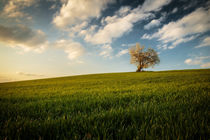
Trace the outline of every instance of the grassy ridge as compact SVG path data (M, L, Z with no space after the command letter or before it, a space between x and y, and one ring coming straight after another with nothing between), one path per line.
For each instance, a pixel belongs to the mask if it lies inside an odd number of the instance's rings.
M209 138L209 129L210 75L210 69L206 70L196 70L176 71L154 72L130 73L100 74L68 77L40 80L27 81L10 83L6 83L0 84L0 139L79 139L201 139L205 139Z

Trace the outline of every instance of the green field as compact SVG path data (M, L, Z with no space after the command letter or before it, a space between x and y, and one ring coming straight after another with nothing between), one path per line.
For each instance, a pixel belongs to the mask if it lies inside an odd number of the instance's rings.
M79 139L138 139L209 139L210 133L209 121L210 115L210 69L204 70L194 70L172 71L155 72L125 73L101 74L77 76L58 78L6 83L0 83L0 139Z

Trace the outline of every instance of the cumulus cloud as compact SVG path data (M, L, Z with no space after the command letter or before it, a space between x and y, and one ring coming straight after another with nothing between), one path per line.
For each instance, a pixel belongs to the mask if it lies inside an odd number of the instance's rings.
M113 51L112 47L108 44L105 45L101 47L103 48L101 48L102 50L99 54L99 55L104 57L106 58L109 57L107 58L112 58L112 55L111 54Z
M200 59L193 59L195 60L191 59L186 59L184 62L189 65L198 65L202 63L202 60Z
M151 35L145 33L141 38L142 39L149 39L149 40L153 38Z
M167 44L163 44L163 45L158 44L157 47L159 49L163 49L164 50L168 49L168 48Z
M55 47L64 49L65 53L69 54L68 55L68 58L71 60L76 60L84 54L85 50L84 48L80 43L72 41L73 40L59 40L57 41L53 44L54 46Z
M206 63L205 63L200 66L203 68L210 68L210 62Z
M183 9L186 10L196 6L197 5L199 1L195 0L191 0L190 3L184 6Z
M118 14L121 16L125 16L127 13L128 15L128 13L131 9L131 7L129 6L124 6L122 7L115 13Z
M146 0L143 5L142 7L143 11L149 12L152 11L157 11L161 10L161 8L165 5L169 4L171 1L172 0Z
M119 57L123 55L128 53L128 49L124 49L120 51L119 51L116 56Z
M203 40L200 45L196 46L195 48L205 47L210 46L210 37L209 36L204 39Z
M82 29L86 27L88 24L85 20L83 23L82 21L82 23L75 26L71 28L71 31L74 32L78 32Z
M56 15L53 20L53 22L57 27L64 28L64 27L74 25L89 19L90 18L96 18L100 17L102 11L106 8L108 4L113 2L113 0L66 0L65 3L64 1L60 10Z
M171 13L173 13L173 14L177 12L178 10L177 6L176 8L173 9Z
M84 30L83 29L88 25L88 22L85 21L80 24L74 26L70 28L69 29L70 34L68 35L71 37L75 37L75 34L78 33L80 34L78 35L82 35L82 33L79 33L83 30L84 33Z
M191 35L193 36L182 38L180 38L173 42L172 42L171 46L168 47L168 49L172 49L176 47L178 45L182 43L185 43L190 41L196 38L197 38L198 35Z
M151 22L144 26L144 29L148 30L154 27L156 27L160 25L160 23L161 25L160 20L156 19L153 19Z
M209 67L209 61L208 63L204 63L203 61L209 59L210 59L210 56L199 56L201 57L189 58L184 61L185 64L190 65L200 65L200 67L204 68L205 67Z
M135 43L131 43L129 44L122 44L121 46L125 47L129 47L137 45Z
M35 77L45 77L45 75L39 74L30 73L22 72L16 72L16 74L24 76Z
M21 48L25 51L30 51L41 52L45 50L48 45L48 40L47 42L46 37L45 33L40 30L33 30L30 28L26 26L22 25L18 25L10 27L5 27L7 26L0 25L0 42L4 43L12 47L17 47Z
M198 8L198 9L191 13L187 15L175 22L171 22L165 25L161 28L155 33L153 35L145 34L142 37L142 39L149 39L156 38L163 43L168 43L177 44L176 42L178 42L178 44L192 40L200 34L201 34L210 30L210 20L209 18L205 18L210 14L210 9L202 8ZM198 35L197 36L193 36L196 35ZM173 48L175 47L174 45Z
M146 0L143 5L144 6L138 6L138 7L131 10L131 8L127 6L125 7L120 8L120 10L116 12L117 14L113 16L107 16L106 18L102 19L102 24L103 26L95 33L91 35L92 34L87 34L85 38L85 39L87 42L91 42L93 44L99 44L112 43L112 40L115 38L121 37L123 35L131 31L135 23L149 18L155 16L150 12L153 11L157 11L161 9L161 7L162 7L170 2L170 0L162 0L158 1L154 0Z
M162 17L161 17L158 19L154 19L148 23L148 24L144 26L144 29L148 30L154 27L157 27L161 25L161 23L165 18L166 14L163 14Z
M83 29L79 31L78 35L81 36L87 36L89 34L93 34L98 26L96 25L92 25L87 29Z
M116 38L121 36L125 33L131 31L131 30L133 27L133 23L141 19L143 19L150 15L151 14L138 14L138 13L137 9L136 11L131 13L126 16L122 17L116 17L115 19L111 20L103 27L99 29L96 33L92 35L88 34L85 38L85 39L87 42L91 42L93 44L100 44L111 43L113 38ZM111 17L106 17L109 18Z
M63 4L59 12L54 16L53 23L58 27L65 29L67 28L70 33L69 35L72 37L78 36L83 37L86 42L89 42L95 45L102 45L102 51L98 54L105 57L111 57L113 49L110 45L112 43L113 39L118 38L127 33L131 31L135 23L144 20L154 17L153 11L159 11L163 6L168 4L172 0L161 0L158 2L155 0L146 0L142 6L139 6L133 9L129 6L125 6L116 11L114 16L109 16L102 18L101 22L101 26L97 25L89 25L91 19L100 17L102 12L107 6L109 4L116 0L95 0L91 1L81 0L67 0Z
M56 4L52 4L54 5L50 5L52 6L48 9L53 10L57 8L57 5Z
M27 7L29 7L35 4L36 0L9 0L7 4L4 7L1 15L6 17L13 18L23 17L28 16L27 14L23 12L23 9Z
M156 27L160 26L162 21L166 18L167 13L163 12L165 13L162 13L160 18L158 19L154 19L149 22L149 23L144 26L144 29L148 30L154 27Z

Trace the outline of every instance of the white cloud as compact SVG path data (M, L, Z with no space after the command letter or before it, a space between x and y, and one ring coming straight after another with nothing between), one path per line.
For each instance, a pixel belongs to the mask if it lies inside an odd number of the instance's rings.
M210 19L206 18L210 13L209 9L208 11L203 8L199 8L199 9L184 17L176 22L171 22L159 30L154 36L158 36L160 40L162 40L166 42L175 41L173 40L179 39L183 37L185 37L189 35L206 32L206 31L210 30Z
M9 0L7 4L5 5L1 14L2 16L12 18L23 17L28 16L27 14L23 12L23 9L27 7L29 7L35 4L36 1L34 0Z
M164 50L168 49L168 48L167 44L159 45L161 44L157 45L158 50L159 49L163 49Z
M150 35L145 33L141 38L142 39L151 39L154 38Z
M82 21L82 23L75 26L70 29L70 31L74 32L78 32L82 29L86 27L88 24L85 20L83 23Z
M113 51L112 47L108 44L105 45L101 47L103 48L101 48L102 50L99 54L99 55L104 57L107 58L107 57L112 58L111 54Z
M51 10L56 9L57 5L55 4L51 5L51 7L49 9Z
M201 57L190 58L185 60L184 63L188 65L200 65L200 67L209 67L209 63L204 63L203 61L207 59L210 59L210 56L199 56Z
M116 11L114 16L107 16L101 20L101 26L96 25L92 25L88 27L88 23L91 19L95 18L100 17L102 11L106 8L108 4L113 2L115 0L95 0L91 1L81 0L78 1L74 0L67 0L62 6L60 10L53 19L53 23L58 27L64 28L67 27L70 32L69 36L73 37L76 35L83 37L85 41L96 45L99 44L104 44L101 48L103 50L98 54L105 57L111 57L113 50L110 44L112 43L113 39L118 38L125 34L125 33L129 33L132 29L135 23L155 16L152 12L160 10L164 5L168 4L172 0L162 0L158 2L154 0L146 0L143 5L136 8L132 9L128 6L121 7L118 11ZM148 5L148 4L152 4L152 8Z
M209 18L205 18L210 14L210 10L208 9L202 8L198 8L198 9L191 13L185 16L181 19L175 22L171 22L165 25L161 28L157 32L152 35L144 34L142 37L142 39L147 39L158 38L158 40L165 44L165 43L169 43L176 44L178 41L178 45L179 44L183 42L189 41L193 39L199 35L200 34L206 32L210 30L210 20ZM192 35L198 35L196 36L192 37L194 36Z
M195 0L191 0L190 3L183 7L184 10L186 10L196 6L198 3L199 2Z
M206 63L205 63L200 66L203 68L210 68L210 62Z
M71 40L60 40L56 41L54 44L53 43L54 47L60 48L63 48L65 52L66 53L68 54L68 58L71 60L75 60L82 56L84 54L85 50L81 44L77 42L75 42Z
M200 45L199 45L194 48L207 47L205 46L210 46L210 37L209 36L204 39L203 40Z
M135 43L131 43L129 44L123 44L120 46L127 47L131 47L137 45Z
M197 36L195 34L194 36L183 38L177 39L177 40L173 42L173 46L177 46L179 44L184 42L184 43L192 40L196 38Z
M87 36L89 34L93 34L96 29L98 26L96 25L91 25L88 29L84 29L79 31L78 35L81 36Z
M131 30L133 26L132 21L137 16L134 14L130 14L130 15L123 18L118 18L111 23L109 23L104 27L98 30L98 32L93 35L87 35L85 38L85 39L87 42L91 42L93 44L100 44L111 43L113 38L116 38L121 36L126 32L132 31ZM142 17L140 18L143 18L143 14Z
M177 7L173 9L171 13L175 13L179 10L178 9Z
M29 51L42 52L48 47L48 41L47 41L45 33L40 30L33 30L28 27L23 25L19 25L10 27L5 27L7 26L0 25L0 42L4 43L12 47L17 47L21 48L25 51Z
M79 64L84 64L85 62L81 60L76 60L72 61L69 61L67 64L73 67Z
M117 19L121 17L121 15L117 15L117 14L113 16L108 16L104 18L103 17L101 21L102 25L104 25L115 22ZM119 13L119 11L118 11L115 13ZM124 14L122 17L125 16Z
M123 55L128 53L128 49L124 49L120 51L119 51L116 56L119 57Z
M63 3L61 8L59 12L56 15L53 20L53 23L58 27L63 28L67 26L71 26L87 20L90 18L96 18L100 17L102 11L106 8L108 4L113 2L113 0L65 0L67 1Z
M171 46L169 47L168 48L168 49L172 49L176 47L178 45L182 43L185 43L190 41L196 38L197 38L198 35L192 35L192 36L178 39L176 41L172 42Z
M161 15L163 16L158 19L154 19L146 25L145 24L144 29L148 30L154 27L156 27L160 26L162 21L164 20L165 16L166 15Z
M131 10L131 8L127 6L125 7L121 7L116 13L114 16L108 16L101 21L103 26L96 32L93 34L87 34L85 37L85 41L90 42L93 44L101 44L112 43L112 40L120 37L126 33L128 33L133 30L132 29L135 23L141 21L141 20L145 20L153 16L155 16L150 12L160 10L164 5L168 4L171 0L162 0L158 1L154 0L146 0L143 5L144 6L138 6L138 7Z
M115 13L118 14L121 16L125 16L127 13L128 15L128 13L131 9L131 7L129 6L124 6L122 7Z
M71 37L75 37L76 34L79 33L78 35L84 35L82 33L85 31L83 30L86 26L87 28L88 22L85 21L80 24L78 24L68 29L69 33L70 31L69 36ZM84 31L81 33L79 32Z
M198 65L202 63L202 60L200 59L193 59L195 60L191 59L186 59L184 62L189 65Z
M170 3L172 1L170 0L146 0L143 5L142 7L143 11L149 12L152 11L158 11L164 6Z
M39 74L30 73L22 72L16 72L17 75L27 76L32 77L47 77L45 75Z

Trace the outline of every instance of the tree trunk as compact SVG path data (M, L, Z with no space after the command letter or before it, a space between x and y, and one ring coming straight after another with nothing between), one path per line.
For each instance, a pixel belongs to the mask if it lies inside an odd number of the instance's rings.
M136 71L137 72L141 72L142 71L142 67L140 66L139 65Z

